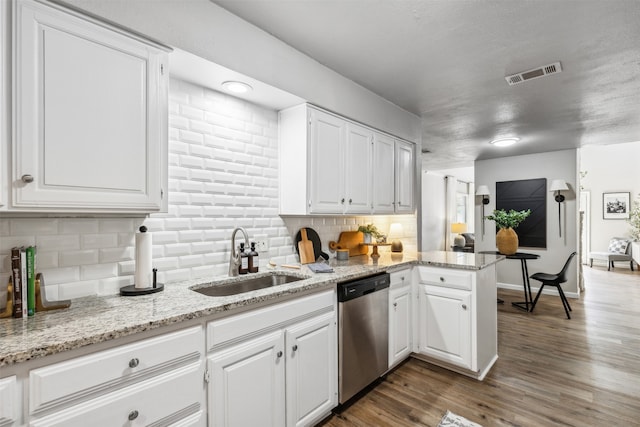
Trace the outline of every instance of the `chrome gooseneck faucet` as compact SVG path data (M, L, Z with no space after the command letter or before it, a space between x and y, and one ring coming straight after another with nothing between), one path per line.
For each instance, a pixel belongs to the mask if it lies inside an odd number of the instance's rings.
M231 240L231 249L230 256L229 269L228 276L237 276L241 260L240 254L237 250L235 240L236 234L239 230L243 233L245 240L245 247L249 248L249 238L247 233L245 229L241 227L238 227L233 230Z

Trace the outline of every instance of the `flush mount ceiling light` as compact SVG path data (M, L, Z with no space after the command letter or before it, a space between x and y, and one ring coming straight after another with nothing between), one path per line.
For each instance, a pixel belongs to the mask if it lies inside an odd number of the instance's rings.
M509 146L514 144L520 140L520 138L510 137L508 138L501 138L490 141L490 144L500 147L504 147Z
M222 83L222 87L227 91L236 94L241 94L249 92L253 89L251 86L245 83L237 81L226 81Z

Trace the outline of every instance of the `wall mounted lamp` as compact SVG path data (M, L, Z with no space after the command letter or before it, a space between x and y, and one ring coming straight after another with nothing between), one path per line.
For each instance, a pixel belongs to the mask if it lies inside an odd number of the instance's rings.
M567 186L565 181L561 179L554 179L551 183L550 189L549 191L554 193L555 197L555 200L558 204L559 233L559 237L562 237L561 230L561 203L565 200L565 196L561 194L561 191L565 191L569 190L568 186Z
M481 207L482 211L482 234L484 237L485 231L485 205L489 204L490 200L490 194L489 189L487 185L479 185L476 191L476 195L482 197L482 203Z

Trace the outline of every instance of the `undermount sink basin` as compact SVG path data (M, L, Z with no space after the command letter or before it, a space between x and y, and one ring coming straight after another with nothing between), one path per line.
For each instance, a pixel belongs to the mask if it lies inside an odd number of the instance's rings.
M231 283L223 284L213 284L208 286L197 288L192 288L193 291L200 293L204 295L217 297L234 295L258 290L270 287L303 280L305 278L284 274L273 274L268 276L256 277L249 277Z

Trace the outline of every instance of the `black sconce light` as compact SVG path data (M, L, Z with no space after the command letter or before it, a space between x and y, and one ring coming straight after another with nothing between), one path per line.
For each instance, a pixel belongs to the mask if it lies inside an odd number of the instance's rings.
M480 185L477 189L476 194L478 196L482 196L482 203L481 207L482 211L482 234L484 237L485 231L485 205L489 204L490 200L489 196L490 196L489 190L488 186L484 185Z
M561 179L556 179L552 181L549 191L555 193L555 200L558 204L559 231L559 237L562 237L561 230L561 203L565 200L565 196L561 194L561 190L562 191L570 190L567 186L565 181Z

